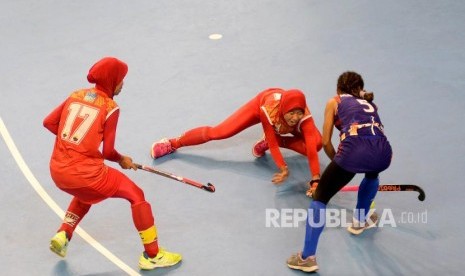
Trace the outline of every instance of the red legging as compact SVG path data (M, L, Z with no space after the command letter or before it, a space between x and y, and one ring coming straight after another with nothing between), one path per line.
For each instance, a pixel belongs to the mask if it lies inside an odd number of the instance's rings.
M133 220L135 226L138 231L142 231L147 229L154 225L154 219L150 204L145 199L144 192L131 180L123 173L108 166L108 173L105 184L117 185L118 189L115 194L110 197L115 198L122 198L130 201ZM93 204L85 202L79 199L79 194L89 192L96 195L99 192L91 187L82 187L84 188L69 190L65 190L74 196L67 210L65 218L58 232L61 231L66 231L69 240L71 239L75 229L83 218L87 213ZM156 238L154 243L144 244L144 247L149 256L155 256L158 252L158 244Z
M186 132L178 139L173 139L171 140L173 147L178 148L185 146L191 146L205 143L212 140L219 140L229 138L250 127L259 123L260 123L259 104L258 98L256 97L241 107L225 120L215 127L205 126L192 129Z
M204 126L188 130L177 139L171 139L170 141L173 147L177 149L177 148L202 144L214 140L220 140L229 138L254 125L261 123L260 116L260 110L259 103L260 97L256 97L248 102L219 124L213 127L209 126ZM283 136L277 135L277 139L280 147L291 149L303 155L306 155L306 147L303 139L300 135L291 137L292 136Z

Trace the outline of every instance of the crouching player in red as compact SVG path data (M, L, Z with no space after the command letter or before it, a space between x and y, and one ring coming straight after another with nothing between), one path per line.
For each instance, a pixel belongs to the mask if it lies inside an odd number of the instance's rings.
M124 174L119 171L104 164L104 159L118 163L124 169L137 169L131 158L120 154L114 148L116 128L119 116L119 108L113 97L121 92L123 80L127 73L128 67L124 62L112 57L106 57L99 61L90 68L87 78L90 83L95 83L95 87L75 91L61 104L46 117L43 123L46 128L56 135L54 148L50 162L50 168L51 176L57 187L73 196L63 221L55 236L51 239L50 249L61 257L65 257L68 244L72 237L75 229L92 206L108 198L124 198L131 204L133 222L141 238L144 250L139 260L139 268L148 270L160 267L172 266L179 262L182 258L180 254L168 252L158 246L157 233L150 204L145 200L144 192ZM103 141L102 152L98 149Z
M285 162L279 147L290 149L306 156L308 160L312 179L309 184L317 184L320 177L320 170L318 152L322 147L321 135L315 124L306 102L305 95L299 90L285 90L277 88L270 88L260 93L217 126L203 126L189 130L179 137L169 139L165 138L153 144L151 150L151 156L155 159L171 153L182 147L197 145L214 140L227 139L252 126L261 123L264 131L264 138L256 143L251 151L256 158L264 156L268 148L279 171L272 178L272 183L279 184L285 181L289 175L289 169ZM306 195L311 193L310 187Z

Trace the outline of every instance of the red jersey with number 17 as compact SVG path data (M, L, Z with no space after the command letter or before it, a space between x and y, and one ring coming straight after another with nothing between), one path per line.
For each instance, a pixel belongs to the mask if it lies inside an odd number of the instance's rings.
M100 146L103 140L106 119L119 108L116 102L105 94L105 93L94 88L84 89L73 92L62 105L58 128L55 144L50 163L50 168L52 177L60 188L77 188L102 183L106 176L107 168L104 164L104 158L100 150ZM60 112L59 109L54 112Z

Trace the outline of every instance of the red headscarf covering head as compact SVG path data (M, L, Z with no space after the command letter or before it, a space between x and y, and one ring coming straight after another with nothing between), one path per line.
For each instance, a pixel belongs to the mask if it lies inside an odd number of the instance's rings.
M296 89L292 89L282 93L281 104L280 108L281 112L282 116L283 115L294 109L300 109L304 112L307 105L306 104L306 100L305 96L302 91Z
M120 84L128 72L128 68L127 64L120 60L116 58L112 57L105 57L97 62L91 67L87 76L87 80L91 83L95 83L97 89L102 91L106 93L110 98L113 98L115 90L118 84Z

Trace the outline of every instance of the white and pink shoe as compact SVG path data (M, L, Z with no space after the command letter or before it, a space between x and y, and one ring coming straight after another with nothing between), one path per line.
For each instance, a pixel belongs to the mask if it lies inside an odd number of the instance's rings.
M252 154L256 157L258 158L264 156L266 151L270 148L269 147L267 142L264 137L262 139L256 142L252 149Z
M159 141L153 143L151 149L151 157L154 159L156 159L169 154L173 153L176 149L172 147L172 146L168 139L166 138L164 138Z

